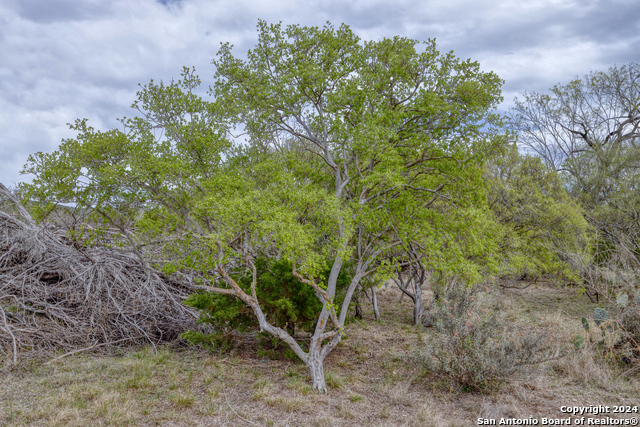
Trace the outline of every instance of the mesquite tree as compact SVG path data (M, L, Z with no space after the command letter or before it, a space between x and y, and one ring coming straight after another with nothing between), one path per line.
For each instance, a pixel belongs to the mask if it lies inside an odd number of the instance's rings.
M537 156L523 155L513 146L486 162L486 176L488 187L488 202L495 219L500 226L496 233L500 242L500 260L498 270L502 275L519 276L526 274L535 277L541 277L547 274L553 274L575 280L575 272L564 256L568 253L578 253L589 247L589 227L583 216L583 211L567 192L561 176Z
M503 142L500 118L491 112L500 101L501 80L493 73L481 72L478 63L458 60L453 54L439 54L433 40L422 44L403 37L363 43L349 28L282 26L258 23L259 41L244 60L233 56L231 45L223 44L214 63L217 71L210 92L214 100L205 102L193 93L201 81L188 69L177 83L144 86L135 105L142 117L123 120L124 129L99 133L80 120L74 126L80 136L64 142L56 153L33 155L25 170L36 175L33 184L22 188L31 200L77 202L108 224L121 230L123 243L166 273L192 282L194 287L238 297L254 311L261 329L283 340L309 368L315 390L326 392L323 361L342 339L345 320L353 294L363 279L392 274L399 261L391 255L415 239L430 248L430 266L458 265L462 270L469 269L468 252L482 253L485 247L476 237L483 213L482 154ZM323 305L307 348L286 331L270 323L256 295L259 284L254 261L259 256L288 259L298 280L312 287ZM339 272L348 266L352 278L339 307L334 301ZM243 269L253 274L250 289L240 287L233 276ZM95 221L82 232L100 236ZM320 274L327 259L331 259L327 278Z
M586 209L586 218L596 227L608 246L625 248L636 267L640 266L640 239L638 215L640 200L638 189L640 162L640 63L630 63L626 65L613 67L604 72L592 72L582 78L576 78L567 84L554 86L549 93L525 93L523 99L517 100L511 115L511 125L519 134L519 142L524 148L535 153L549 165L564 175L571 193Z

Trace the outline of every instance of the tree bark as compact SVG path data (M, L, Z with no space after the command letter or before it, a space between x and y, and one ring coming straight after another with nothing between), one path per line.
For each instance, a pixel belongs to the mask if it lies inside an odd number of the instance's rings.
M425 311L425 310L422 304L422 286L426 278L426 271L422 268L420 268L414 272L413 277L415 298L414 301L414 325L418 325L422 321Z
M310 372L312 380L312 387L315 391L326 394L327 390L324 371L323 359L318 351L310 353L307 362L307 366Z
M414 308L413 321L414 325L418 325L422 318L424 311L425 311L422 305L421 292L421 285L416 282L414 286L415 286L415 293Z
M363 319L362 306L361 308L360 302L360 298L359 294L355 294L357 295L354 295L353 300L355 304L355 317L359 319Z
M371 288L372 294L372 302L375 318L377 320L381 320L381 318L378 307L378 303L375 285Z
M413 315L413 324L418 325L422 320L425 326L431 326L430 318L425 323L423 318L426 311L422 304L422 284L424 283L427 273L423 268L414 269L412 266L407 273L406 279L404 280L402 270L398 274L398 278L393 279L397 286L402 291L402 295L408 295L414 304Z

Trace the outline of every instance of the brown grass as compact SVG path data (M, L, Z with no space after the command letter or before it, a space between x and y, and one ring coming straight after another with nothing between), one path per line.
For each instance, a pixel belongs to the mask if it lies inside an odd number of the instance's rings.
M638 378L621 378L619 369L600 357L598 349L590 346L578 351L572 350L567 357L549 363L537 378L523 382L514 380L492 394L462 393L446 380L421 371L411 357L418 335L432 332L411 326L411 305L406 297L401 303L399 293L390 288L379 293L382 322L374 322L371 311L365 311L365 321L354 321L346 327L347 337L326 360L326 370L329 395L312 393L305 365L287 360L267 360L241 348L222 356L191 350L142 348L117 357L84 355L62 359L49 365L36 363L20 369L7 370L0 381L0 425L84 426L88 425L241 426L461 426L474 425L477 418L567 417L560 413L560 405L637 404L640 388ZM524 290L492 289L486 296L485 303L499 305L513 324L554 328L553 340L559 345L571 344L574 336L583 332L579 318L593 310L593 305L569 289L540 285Z

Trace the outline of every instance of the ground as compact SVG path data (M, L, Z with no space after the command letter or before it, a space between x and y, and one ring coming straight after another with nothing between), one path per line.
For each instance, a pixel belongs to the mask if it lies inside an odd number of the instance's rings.
M0 425L85 426L89 425L242 426L475 426L477 419L524 418L568 418L560 410L560 406L619 405L638 405L640 401L640 379L637 372L625 373L624 368L602 361L598 349L588 346L580 351L572 347L574 336L584 334L580 319L592 312L595 305L574 289L544 283L530 286L523 290L493 286L484 297L485 304L499 306L508 322L553 330L552 338L557 345L571 350L567 356L546 363L535 378L515 378L488 394L464 392L446 379L425 371L414 361L414 347L421 334L430 334L434 330L411 326L411 305L407 297L400 301L400 293L392 288L380 290L381 321L375 322L368 306L363 320L352 321L346 328L347 337L328 357L325 368L329 390L327 395L316 394L311 389L306 367L298 362L282 358L275 360L257 356L254 347L240 348L222 355L175 347L132 349L117 355L76 355L48 363L23 360L18 368L4 368L0 373Z

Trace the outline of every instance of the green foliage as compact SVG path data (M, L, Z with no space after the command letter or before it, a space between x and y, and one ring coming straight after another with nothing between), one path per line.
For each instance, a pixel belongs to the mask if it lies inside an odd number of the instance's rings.
M255 261L258 284L257 295L263 311L272 325L285 329L293 335L298 331L308 331L312 329L323 306L312 287L299 281L292 273L292 262L283 259L275 260L260 258ZM259 325L253 312L242 300L230 295L207 292L198 292L189 296L184 303L201 311L200 322L211 325L216 332L208 335L191 331L182 336L196 345L209 342L214 346L217 341L228 338L235 332L243 333L257 329ZM345 291L351 280L346 269L342 269L338 279L336 303L341 304ZM236 281L245 291L250 293L251 277L246 274L235 276ZM331 270L325 269L320 275L326 277ZM277 348L277 343L270 347Z
M494 110L501 101L501 80L495 73L482 71L479 63L438 52L434 39L423 43L402 36L362 42L347 25L314 27L272 25L259 21L257 45L240 59L223 43L214 62L216 70L208 101L194 94L201 82L193 69L184 69L180 81L142 86L133 105L140 116L121 120L122 129L101 132L79 119L72 127L78 137L64 141L56 152L31 155L24 171L35 175L34 183L21 186L26 199L42 207L71 202L86 210L92 222L85 234L104 233L160 270L220 294L193 296L189 303L205 312L203 320L227 329L251 327L248 305L261 322L261 327L280 337L302 358L304 352L294 338L266 324L261 313L267 312L268 321L288 329L311 327L321 304L332 304L317 318L316 339L330 351L340 341L350 300L341 301L337 293L345 268L351 275L349 299L361 280L390 274L403 260L397 256L411 241L424 248L427 267L477 281L482 271L490 270L496 244L486 201L482 173L485 154L505 144L502 119ZM293 263L277 273L260 272L253 288L243 270L252 271L250 258L288 259ZM307 279L316 278L326 294L314 301L312 290L287 277L293 266ZM327 259L333 270L326 275Z
M603 322L607 321L609 317L607 312L605 309L601 308L596 308L595 310L594 308L593 316L596 326L600 326Z
M501 321L496 311L486 311L477 302L479 287L448 286L444 290L439 300L433 309L434 325L433 332L429 331L418 346L418 360L425 369L448 377L457 383L463 391L473 391L488 392L498 387L510 377L519 374L527 374L538 364L551 357L551 350L545 341L546 332L531 328L519 333Z
M502 274L519 275L526 273L535 276L541 276L545 274L561 274L575 281L576 273L566 261L567 254L581 253L589 243L589 226L583 216L581 209L571 198L565 189L561 178L555 171L544 165L540 158L519 154L516 148L512 147L502 156L490 162L488 170L489 203L496 220L500 225L500 239L503 262L500 268Z
M584 328L588 336L590 342L594 343L594 335L596 335L595 342L606 349L607 353L611 352L618 343L622 337L619 332L619 322L609 319L609 313L603 308L598 307L594 309L592 316L596 327L592 329L587 319L584 316L581 321ZM607 333L611 334L617 332L616 334L607 337Z
M440 54L432 39L421 45L415 40L399 37L364 43L346 26L309 27L270 25L262 21L258 24L259 42L244 61L233 56L230 45L224 43L218 54L211 102L194 95L201 82L194 70L185 68L181 80L167 84L151 82L142 87L133 106L141 116L121 120L123 127L102 133L81 119L71 126L79 136L64 141L56 152L31 155L24 171L35 175L34 183L22 185L24 195L38 206L75 202L102 223L91 232L114 226L128 231L121 238L132 246L155 243L170 234L158 249L176 260L166 271L210 271L213 263L243 256L237 247L228 247L240 233L247 237L245 244L260 246L261 253L276 251L304 265L307 273L314 276L328 257L362 258L362 265L380 265L389 248L418 234L433 251L435 264L473 270L464 264L467 240L456 236L472 235L471 222L461 217L450 223L451 213L468 209L471 218L482 184L482 154L503 142L501 117L491 112L500 101L500 79L493 73L482 72L477 62L459 60L452 53ZM246 128L249 143L234 142L230 131L235 125ZM471 253L480 254L480 242L473 242ZM357 256L357 245L370 250Z
M483 73L476 62L458 60L452 53L440 54L432 39L421 45L415 40L399 37L364 43L345 25L338 28L328 25L323 28L271 25L261 21L258 26L260 37L256 48L243 60L233 57L230 46L224 45L216 60L218 80L214 89L216 94L234 113L232 119L247 129L253 142L274 150L287 159L287 168L302 179L311 180L336 196L346 213L338 218L339 234L346 244L341 256L387 268L381 260L388 257L394 245L414 239L430 250L431 267L473 275L477 265L467 261L481 252L481 239L474 239L486 222L476 221L483 196L481 171L483 154L504 142L500 117L490 112L500 100L500 79L493 73ZM282 144L269 144L273 131L285 136Z

